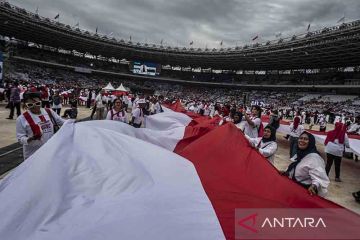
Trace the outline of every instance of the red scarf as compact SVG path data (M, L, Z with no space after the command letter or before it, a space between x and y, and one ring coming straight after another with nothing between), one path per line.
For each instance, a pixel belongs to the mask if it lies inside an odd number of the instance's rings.
M23 113L23 115L29 124L32 131L34 137L39 138L41 137L41 130L39 125L35 123L28 111L27 111ZM42 122L46 122L45 116L41 115L39 117Z
M296 116L294 119L293 127L295 131L298 127L300 122L300 117Z
M329 132L328 133L325 141L325 145L329 144L327 143L330 142L334 142L337 138L339 142L341 144L343 144L345 140L346 127L343 123L339 122L338 121L335 125L335 129Z

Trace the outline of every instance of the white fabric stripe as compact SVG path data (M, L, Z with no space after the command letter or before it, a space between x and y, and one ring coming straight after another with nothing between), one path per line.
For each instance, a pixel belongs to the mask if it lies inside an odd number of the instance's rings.
M51 139L33 155L16 169L0 183L0 210L2 217L0 224L0 235L2 239L23 240L37 240L108 239L224 239L223 233L211 204L204 191L193 165L188 161L172 152L133 137L143 136L145 140L155 141L156 137L148 136L155 133L144 129L134 133L124 127L115 128L111 121L98 121L89 123L67 124Z
M149 129L158 130L162 131L165 130L173 129L179 127L186 127L192 120L191 118L186 115L182 113L175 112L165 107L163 107L164 112L146 117L145 122L145 127Z

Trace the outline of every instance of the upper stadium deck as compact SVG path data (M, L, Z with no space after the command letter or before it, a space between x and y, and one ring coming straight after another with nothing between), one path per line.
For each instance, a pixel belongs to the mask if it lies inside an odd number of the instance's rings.
M0 2L0 35L11 37L21 40L67 50L75 50L80 52L112 58L155 62L164 65L199 68L207 68L229 70L278 70L334 68L359 66L360 60L360 20L292 37L263 43L258 43L248 46L215 49L191 48L182 48L143 43L137 43L111 38L72 27L43 17L12 5L6 2Z

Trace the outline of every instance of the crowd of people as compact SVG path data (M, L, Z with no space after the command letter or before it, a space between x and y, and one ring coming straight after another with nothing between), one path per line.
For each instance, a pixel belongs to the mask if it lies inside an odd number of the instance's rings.
M136 92L117 95L110 91L103 90L98 86L105 86L107 81L92 78L82 74L75 73L69 74L64 70L52 70L28 67L24 65L18 64L16 73L12 72L13 81L7 81L4 87L3 95L8 102L9 114L8 119L14 119L15 110L18 117L16 123L18 140L24 147L24 158L26 159L51 137L66 119L77 119L78 105L83 105L92 110L89 118L99 120L113 120L129 124L136 128L142 127L146 115L157 114L163 111L163 102L170 103L180 99L186 110L211 118L217 116L221 117L220 125L232 121L245 135L251 146L257 149L273 165L278 147L276 137L276 132L280 125L281 120L291 121L289 128L289 157L293 162L283 174L288 176L301 185L307 188L311 194L325 194L330 181L328 177L331 167L335 162L335 181L341 182L340 173L341 161L345 147L349 145L347 134L360 134L360 112L356 104L357 100L342 102L330 102L320 98L305 100L301 100L307 93L296 93L269 91L246 91L233 89L201 87L190 87L165 83L161 84L148 81L141 83L131 83L124 81L130 88L141 89L153 89L152 93L147 94ZM327 155L327 161L323 160L316 149L314 137L311 133L305 131L305 123L310 129L316 126L321 131L327 132L325 151ZM262 121L262 115L269 116L269 124L264 128ZM335 123L335 129L331 131L326 127ZM21 114L21 104L25 108ZM359 200L358 195L354 193L354 197ZM66 106L66 111L61 110ZM19 67L23 72L19 72Z

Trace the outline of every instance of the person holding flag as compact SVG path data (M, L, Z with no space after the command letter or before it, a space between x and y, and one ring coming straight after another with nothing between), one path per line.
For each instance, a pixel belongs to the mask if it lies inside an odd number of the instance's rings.
M276 129L269 125L267 125L264 129L264 133L262 138L251 138L246 135L245 136L248 140L251 146L259 151L259 153L265 157L273 166L274 164L275 154L277 150L278 146L276 140Z
M25 160L34 153L52 137L55 133L56 127L63 125L65 121L57 114L53 110L41 108L41 93L37 92L24 92L24 104L28 110L19 116L16 121L16 136L19 142L19 143L23 145L23 156Z
M287 176L297 183L303 187L307 189L310 195L317 195L324 196L327 192L327 188L330 182L325 170L325 162L319 154L316 147L316 142L315 137L311 134L307 132L303 132L300 136L298 140L298 147L296 153L294 157L295 161L289 165L286 171L280 174Z

